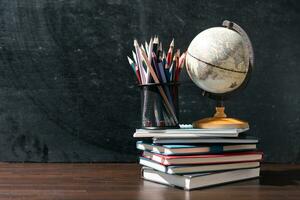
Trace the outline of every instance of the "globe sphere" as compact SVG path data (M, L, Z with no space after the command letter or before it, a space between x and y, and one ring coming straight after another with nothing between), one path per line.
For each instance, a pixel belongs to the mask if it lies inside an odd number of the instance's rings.
M193 39L188 48L186 58L186 67L188 74L193 82L199 87L205 91L216 94L223 94L237 89L245 80L249 67L249 51L241 35L235 31L228 28L220 27L216 27L205 30L200 33Z

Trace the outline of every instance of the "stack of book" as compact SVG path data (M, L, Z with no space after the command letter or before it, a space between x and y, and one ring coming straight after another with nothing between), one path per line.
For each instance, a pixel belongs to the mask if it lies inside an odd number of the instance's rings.
M262 152L257 150L257 146L258 140L253 137L246 136L247 129L203 129L182 128L178 129L154 130L137 129L133 137L144 139L141 141L137 141L136 148L142 151L142 155L139 159L139 162L142 166L142 177L146 180L168 185L179 187L188 190L216 185L259 177L260 169L260 162L262 158Z

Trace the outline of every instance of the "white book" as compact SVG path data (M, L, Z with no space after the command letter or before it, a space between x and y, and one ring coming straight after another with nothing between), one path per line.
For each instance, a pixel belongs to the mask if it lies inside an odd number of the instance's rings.
M231 144L229 143L236 144L245 144L258 143L258 139L257 139L253 137L235 138L215 138L212 137L208 138L191 138L193 139L185 138L153 138L153 143L156 144L188 144L207 143L220 143Z
M170 174L187 174L196 173L213 172L230 170L239 169L243 169L259 167L261 163L257 162L248 162L234 163L222 164L202 165L184 165L166 166L146 158L140 156L139 163L142 165L156 170L159 171Z
M159 138L191 138L212 137L238 137L239 133L245 132L245 131L249 130L248 128L242 129L205 129L185 128L180 128L178 129L164 129L160 130L140 129L136 129L136 131L133 136L133 137L138 138L152 138L150 137Z
M148 168L142 167L142 177L143 179L163 184L168 185L174 186L182 188L186 190L190 190L198 188L202 188L216 185L239 181L259 177L260 172L260 168L242 169L222 172L212 173L206 173L186 175L172 175L161 172Z

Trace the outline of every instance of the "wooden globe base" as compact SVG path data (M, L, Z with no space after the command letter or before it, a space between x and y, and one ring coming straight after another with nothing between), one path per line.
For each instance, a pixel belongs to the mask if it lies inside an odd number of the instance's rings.
M194 122L193 123L193 127L196 128L208 128L212 129L217 128L215 129L237 128L241 129L248 128L249 128L249 124L246 122L238 119L232 118L227 118L227 117L224 111L226 109L223 107L216 107L216 112L213 117L201 119Z

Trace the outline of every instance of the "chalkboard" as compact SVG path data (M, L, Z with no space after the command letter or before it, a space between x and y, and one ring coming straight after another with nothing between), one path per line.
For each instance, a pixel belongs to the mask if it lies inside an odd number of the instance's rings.
M244 91L225 102L227 114L249 121L251 128L249 134L260 138L260 149L264 152L266 162L300 162L300 95L299 91L300 81L300 38L300 2L295 0L265 1L250 1L240 0L180 1L102 0L67 0L63 1L35 0L0 0L0 7L0 67L0 161L51 162L133 162L138 158L132 133L140 123L140 94L135 82L135 78L125 57L131 54L134 37L143 42L155 34L159 35L165 47L174 36L177 47L184 51L195 36L200 32L210 27L219 26L226 19L236 22L246 30L252 40L256 58L255 68L250 83ZM202 96L200 91L183 71L182 82L180 89L180 122L189 124L194 120L212 115L215 102Z

